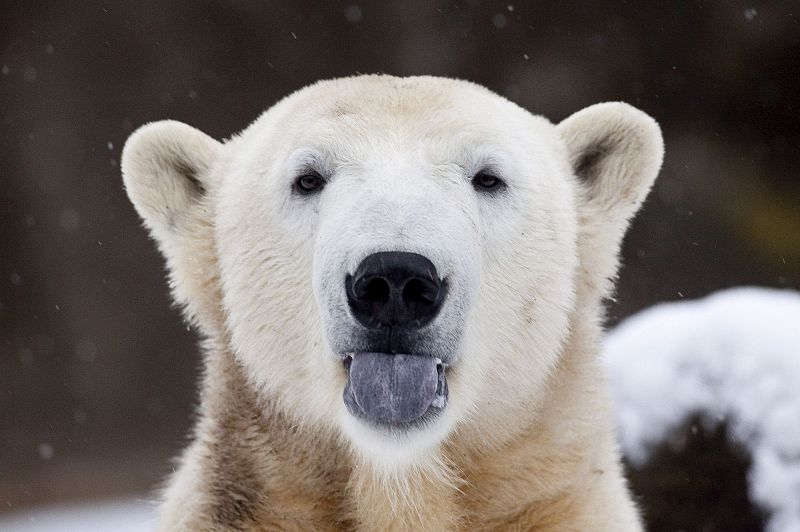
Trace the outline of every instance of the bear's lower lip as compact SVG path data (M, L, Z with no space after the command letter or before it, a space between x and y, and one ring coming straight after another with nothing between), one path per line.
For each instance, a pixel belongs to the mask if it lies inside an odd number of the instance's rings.
M352 354L345 357L344 364L348 372L348 379L343 396L345 404L351 414L378 424L400 425L414 422L421 419L429 412L441 410L446 405L448 393L444 364L439 360L428 356L365 352Z

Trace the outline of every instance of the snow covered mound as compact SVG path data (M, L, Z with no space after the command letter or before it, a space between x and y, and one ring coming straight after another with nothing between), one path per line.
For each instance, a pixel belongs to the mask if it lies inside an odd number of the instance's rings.
M731 437L745 446L753 457L748 479L750 499L770 512L768 532L800 532L800 293L762 288L737 288L716 293L702 300L661 304L629 318L608 334L605 344L605 358L615 392L615 406L624 454L636 465L647 460L650 449L694 414L700 412L710 421L727 420Z

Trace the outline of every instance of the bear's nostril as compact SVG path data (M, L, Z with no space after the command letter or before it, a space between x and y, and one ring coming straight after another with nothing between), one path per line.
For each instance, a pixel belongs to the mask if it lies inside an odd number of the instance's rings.
M375 277L359 284L361 286L357 286L355 291L358 298L365 301L378 302L382 303L388 301L390 296L391 290L390 286L387 280L381 277Z
M438 294L438 287L430 285L434 284L421 279L415 278L408 281L403 288L402 297L407 304L429 305L428 306L435 304Z

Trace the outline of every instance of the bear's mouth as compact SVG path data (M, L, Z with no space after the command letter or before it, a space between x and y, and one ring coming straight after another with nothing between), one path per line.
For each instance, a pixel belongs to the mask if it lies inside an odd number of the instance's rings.
M445 364L439 359L421 355L361 352L349 353L343 357L343 363L349 377L343 394L344 403L351 414L376 424L400 426L413 424L438 413L446 406L448 395Z

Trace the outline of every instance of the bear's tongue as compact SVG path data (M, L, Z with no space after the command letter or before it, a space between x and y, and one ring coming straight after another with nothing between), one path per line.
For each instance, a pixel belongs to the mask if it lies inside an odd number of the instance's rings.
M400 354L372 353L355 353L349 366L349 377L344 393L344 401L351 414L362 416L379 423L407 423L420 418L432 406L440 408L445 405L447 394L447 387L443 368L440 361L431 357Z

